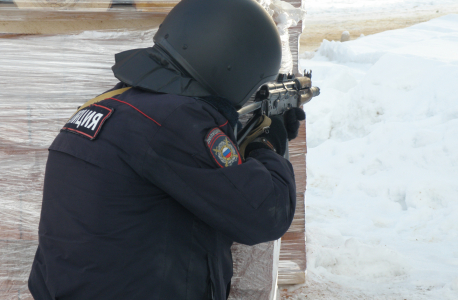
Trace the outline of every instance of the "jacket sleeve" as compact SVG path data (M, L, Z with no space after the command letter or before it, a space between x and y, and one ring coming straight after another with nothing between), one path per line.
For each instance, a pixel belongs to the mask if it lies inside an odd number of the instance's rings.
M294 175L292 166L287 160L270 150L260 149L253 151L250 156L243 164L222 168L202 168L186 165L159 155L151 146L147 151L143 166L143 176L177 201L200 219L215 229L220 231L237 242L250 245L280 238L288 230L294 215L296 196Z

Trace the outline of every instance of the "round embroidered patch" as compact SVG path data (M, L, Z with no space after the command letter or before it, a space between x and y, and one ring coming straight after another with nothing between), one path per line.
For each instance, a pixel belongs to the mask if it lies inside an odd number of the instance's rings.
M241 164L242 162L241 158L236 146L227 135L222 132L219 128L214 128L208 133L205 140L208 147L211 153L217 164L221 167L227 167L236 164Z

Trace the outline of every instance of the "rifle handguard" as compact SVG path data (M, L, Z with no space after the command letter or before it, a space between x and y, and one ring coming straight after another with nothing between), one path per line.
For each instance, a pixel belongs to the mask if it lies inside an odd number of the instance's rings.
M257 137L263 133L265 129L269 128L271 124L271 119L264 115L262 116L261 116L258 122L258 125L255 126L241 143L239 149L243 159L245 159L245 152L247 145L254 141Z

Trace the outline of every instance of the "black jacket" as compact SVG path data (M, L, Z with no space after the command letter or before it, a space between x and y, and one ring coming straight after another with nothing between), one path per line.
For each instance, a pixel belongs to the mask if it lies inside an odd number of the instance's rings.
M232 275L232 261L230 249L233 241L250 245L279 238L284 234L292 222L295 206L295 185L292 164L269 149L254 150L243 164L233 142L233 131L226 118L211 105L198 99L168 94L156 94L133 88L120 95L98 103L78 118L70 120L51 145L46 169L42 210L39 228L39 244L29 279L29 288L35 299L219 299L226 299Z

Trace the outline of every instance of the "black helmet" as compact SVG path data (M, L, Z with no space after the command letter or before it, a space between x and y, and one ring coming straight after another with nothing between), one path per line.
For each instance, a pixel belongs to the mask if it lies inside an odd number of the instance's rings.
M213 94L227 99L237 108L241 107L257 89L265 82L275 80L281 64L281 41L275 23L263 7L253 0L183 0L171 10L154 37L154 43L163 50L195 79Z

